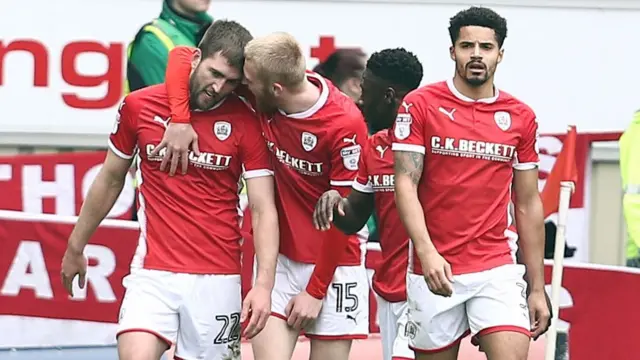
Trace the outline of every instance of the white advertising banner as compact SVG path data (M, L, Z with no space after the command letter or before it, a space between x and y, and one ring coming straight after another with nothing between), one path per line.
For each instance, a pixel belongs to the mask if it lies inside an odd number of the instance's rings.
M0 6L0 144L54 145L59 146L103 146L112 124L116 107L121 97L126 64L126 47L140 26L160 14L161 0L33 0L26 3L21 0L2 0ZM529 103L537 111L542 132L563 132L567 124L576 124L580 132L620 131L625 128L631 113L637 108L636 84L640 83L640 72L628 71L632 60L639 56L636 36L640 31L637 9L606 9L588 8L586 2L583 7L512 6L504 5L494 7L508 19L509 33L505 46L505 57L499 68L497 80L500 87ZM445 5L433 2L353 1L236 1L213 1L211 13L214 17L234 19L245 25L256 35L277 31L288 31L299 39L312 67L335 47L361 47L368 53L388 47L404 47L416 53L425 65L424 83L442 80L453 75L453 66L449 54L448 18L468 5Z

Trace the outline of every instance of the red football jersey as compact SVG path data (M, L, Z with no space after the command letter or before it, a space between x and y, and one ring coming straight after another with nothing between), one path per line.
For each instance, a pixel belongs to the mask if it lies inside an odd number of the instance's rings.
M376 293L389 302L395 302L406 301L406 278L409 254L409 237L401 221L395 204L394 193L394 158L391 149L392 139L391 130L382 130L369 138L368 145L361 158L357 177L353 184L354 189L361 192L374 194L375 211L377 216L382 258L379 268L374 272L372 286Z
M418 187L418 196L423 208L428 231L437 250L451 265L454 274L477 272L514 262L513 246L505 232L511 223L508 209L514 170L534 169L539 161L537 142L538 128L535 114L527 105L507 93L496 91L494 97L475 101L461 94L451 80L422 87L408 94L400 108L394 127L393 150L425 153L422 177ZM421 273L419 261L413 261L413 256L410 262L413 273Z
M361 113L353 101L320 76L315 74L307 74L309 80L321 89L321 95L317 103L308 110L300 113L286 115L278 112L272 116L263 115L262 123L264 136L268 147L275 158L273 162L277 194L276 203L279 215L280 243L280 252L292 260L305 263L316 263L323 241L331 236L346 236L337 231L322 232L314 229L312 217L317 201L322 194L333 187L350 188L356 176L360 154L367 141L367 129ZM357 265L363 261L359 241L355 235L350 235L347 252L339 261L338 265Z
M238 184L241 176L248 178L272 175L269 155L264 142L260 141L261 130L258 118L238 97L230 96L208 112L192 112L192 124L199 137L200 156L189 153L189 167L186 175L172 177L159 169L165 149L156 157L148 157L153 150L160 142L171 118L165 85L156 85L132 93L126 97L120 107L116 122L109 139L109 148L118 156L129 159L135 156L138 148L138 165L140 193L139 202L140 241L132 262L132 268L143 268L185 273L212 274L240 274L241 238L237 206L239 201Z

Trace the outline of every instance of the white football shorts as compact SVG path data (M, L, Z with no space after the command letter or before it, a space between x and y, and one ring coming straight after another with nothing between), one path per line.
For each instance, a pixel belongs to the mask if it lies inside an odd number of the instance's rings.
M240 275L208 275L190 274L144 269L136 269L122 281L126 290L120 311L117 336L129 332L145 332L153 334L170 345L176 344L175 358L184 360L199 359L208 359L239 358L241 345L240 341L241 281Z
M337 340L342 339L364 339L368 337L369 329L369 291L367 271L363 264L355 266L338 266L334 274L334 278L328 289L319 315L314 324L305 330L305 336L312 338ZM305 290L315 266L312 264L300 263L289 259L281 253L278 257L274 289L272 293L272 315L286 320L285 310L290 300L301 292Z
M414 360L414 351L409 348L409 340L406 328L408 317L408 305L406 301L398 302L388 302L383 298L376 294L378 309L378 321L383 349L383 360Z
M508 264L485 271L454 276L453 295L447 298L433 294L429 289L423 275L408 274L407 285L409 308L407 330L410 348L418 352L430 353L443 351L455 345L469 333L480 336L495 332L506 331L519 332L530 336L530 326L526 292L527 286L523 278L525 271L524 265Z

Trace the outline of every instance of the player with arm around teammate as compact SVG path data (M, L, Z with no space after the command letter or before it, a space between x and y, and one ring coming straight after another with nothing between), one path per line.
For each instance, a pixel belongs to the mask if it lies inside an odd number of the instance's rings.
M109 139L109 148L104 165L92 186L70 238L62 266L62 280L70 294L73 278L79 274L82 282L86 272L86 260L82 253L92 234L113 205L121 189L132 160L138 151L140 182L140 239L131 266L131 272L124 280L126 292L121 306L117 339L119 358L125 360L158 359L172 344L176 345L176 359L239 359L241 322L250 320L244 335L252 337L263 328L270 312L270 294L274 282L278 243L277 214L274 201L273 174L265 144L254 140L261 135L260 125L255 115L241 99L231 93L242 80L243 50L252 35L240 25L231 21L217 21L209 29L191 61L192 70L189 75L190 99L194 109L194 128L200 135L200 154L188 153L189 167L184 177L170 177L159 169L161 157L152 155L171 120L167 93L164 84L152 86L132 93L124 99ZM242 305L240 276L241 236L237 219L238 181L242 175L246 179L255 235L255 243L259 270L256 284Z
M245 81L250 92L249 96L261 118L263 136L271 153L276 187L276 203L279 213L279 226L281 238L275 287L272 296L272 314L263 332L252 341L255 359L285 360L291 357L301 328L311 340L311 359L347 359L353 339L367 338L368 334L368 279L364 265L363 246L355 236L347 236L338 231L321 232L313 228L312 216L317 199L327 190L335 189L346 195L357 173L359 158L367 138L367 128L361 113L352 100L319 75L306 72L305 59L299 44L290 34L276 33L252 40L245 49ZM177 48L170 55L167 78L168 90L174 93L175 113L185 114L180 108L184 104L184 89L179 89L185 74L185 55L189 53L189 48ZM193 139L188 125L176 125L177 132L167 131L164 141L167 147L185 148Z
M383 348L383 360L413 359L413 352L408 346L407 329L406 277L408 261L408 247L409 237L402 225L395 207L393 183L394 174L390 132L402 99L408 92L418 87L422 79L423 69L422 65L415 55L401 48L384 50L372 54L367 63L362 82L361 109L370 128L374 134L369 138L368 145L361 156L358 175L348 196L344 198L335 190L326 191L317 203L313 218L317 229L328 230L332 223L343 232L351 234L358 232L374 210L377 216L383 260L374 275L372 285L378 304L378 316Z
M526 359L530 340L544 331L549 319L549 310L545 301L543 262L544 234L542 206L537 187L538 173L537 124L535 114L527 105L494 87L493 76L503 54L502 46L507 32L506 21L490 9L474 7L457 13L451 20L449 29L452 42L450 54L456 65L454 79L420 88L408 94L399 110L394 127L395 186L396 204L413 245L407 284L410 322L416 329L409 340L417 359L456 359L461 338L470 332L478 336L481 347L490 360ZM515 216L524 266L515 263L514 247L506 233L510 222L508 211L512 182L515 193Z

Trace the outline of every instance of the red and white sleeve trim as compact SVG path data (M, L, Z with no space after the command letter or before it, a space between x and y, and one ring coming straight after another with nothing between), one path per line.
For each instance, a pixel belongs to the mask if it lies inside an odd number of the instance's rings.
M354 190L364 193L372 193L375 191L374 190L371 183L369 182L365 185L364 185L360 183L356 180L354 180L352 186Z
M424 155L425 153L425 147L421 145L406 144L398 143L393 143L392 146L392 151L400 151L415 152L420 153Z
M133 155L129 155L121 151L112 143L111 139L108 139L108 146L110 150L116 154L120 158L128 160L133 158Z
M355 182L352 180L330 180L330 185L333 186L339 187L352 186L352 184Z
M258 169L254 170L244 171L243 177L245 180L255 178L269 176L273 176L273 171L266 169Z
M514 169L517 170L523 171L527 170L531 170L536 168L538 167L538 163L514 163L513 166Z

